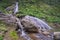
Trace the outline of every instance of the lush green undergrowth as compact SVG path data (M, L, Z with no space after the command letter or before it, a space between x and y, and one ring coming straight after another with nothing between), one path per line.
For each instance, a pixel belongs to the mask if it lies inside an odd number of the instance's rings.
M44 19L49 22L56 23L60 23L60 10L59 12L60 8L59 9L60 6L57 5L57 7L52 5L49 5L41 1L37 1L36 3L36 0L35 1L33 0L31 2L27 1L20 2L19 0L19 14L22 15L29 15L37 17L41 19ZM6 13L6 10L2 10L4 9L8 6L11 5L11 4L5 1L4 3L4 1L0 3L0 10L1 10ZM8 4L7 5L7 3L8 3Z
M58 5L58 2L54 4L54 2L53 2L53 5L49 5L49 3L46 3L50 1L45 2L41 0L39 1L39 0L32 0L30 1L28 0L26 1L26 0L23 1L23 0L21 1L21 0L19 0L19 11L17 15L21 16L20 15L31 15L31 16L34 16L41 19L45 19L45 21L47 21L48 23L60 23L60 5ZM0 10L5 13L8 13L6 10L4 10L5 8L8 7L9 5L12 5L12 4L14 1L11 2L11 1L8 1L8 0L2 0L2 2L0 2ZM12 11L9 11L9 13ZM55 7L54 5L56 5ZM8 2L7 1L8 1ZM10 2L10 3L9 2Z
M55 22L60 23L60 14L59 9L56 8L58 7L53 7L42 2L38 3L40 4L32 4L26 3L26 5L25 6L21 6L19 9L21 10L18 11L22 13L19 14L22 14L25 15L23 14L27 15L31 15L37 17L41 19L44 19L49 22Z
M59 5L57 6L49 5L41 1L36 0L38 1L31 0L33 1L31 2L27 1L27 2L24 1L23 3L19 1L19 11L17 15L21 15L19 16L24 15L30 15L41 19L45 19L48 23L60 23L60 6ZM4 9L7 7L10 5L12 5L8 2L3 0L3 2L0 2L0 10L5 13L6 13L8 12ZM5 26L6 27L3 23L2 23L0 21L0 30L6 30ZM11 37L12 37L16 39L17 39L17 37L16 32L12 32L10 33ZM0 36L0 40L3 40L3 38L4 37ZM58 28L57 32L59 30L60 31ZM9 12L10 12L10 11L9 10Z

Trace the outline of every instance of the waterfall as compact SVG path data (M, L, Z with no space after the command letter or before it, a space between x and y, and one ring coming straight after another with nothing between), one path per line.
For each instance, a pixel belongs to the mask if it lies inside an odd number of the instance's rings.
M34 22L35 26L38 30L39 32L40 30L41 29L45 29L45 31L48 30L53 29L49 26L48 25L48 24L43 21L42 20L35 17L29 16L28 15L24 17L26 18L32 22ZM26 40L32 40L25 31L23 26L21 25L21 21L17 18L16 17L17 23L21 29L18 30L22 33L21 34L20 36L24 38ZM15 15L18 11L18 3L17 1L14 9L14 13ZM39 37L41 36L38 36L36 33L36 37ZM43 38L43 34L41 34L42 38ZM43 40L44 40L45 39L43 39Z
M40 19L39 19L35 17L29 16L28 15L24 17L32 22L34 22L34 23L36 26L36 28L40 29L38 28L43 29L49 30L52 29L49 25Z
M26 40L31 40L31 38L27 35L29 34L26 34L24 30L22 29L24 29L22 25L21 26L21 21L17 18L16 17L17 23L21 29L19 30L21 33L21 35L20 36L24 38Z
M27 35L23 29L24 29L22 25L21 26L21 21L17 18L16 17L17 23L21 29L18 30L22 33L21 34L20 36L24 38L26 40L31 40L31 38ZM14 9L14 13L15 15L18 11L18 3L17 1Z
M48 31L53 29L46 23L40 19L39 19L35 17L29 16L28 15L24 17L27 21L25 22L31 22L31 24L35 26L38 30L39 32L41 31L45 32L44 31L48 32L50 32ZM49 34L50 38L48 38L42 34L38 33L35 35L37 38L42 38L43 40L47 39L45 40L53 40L53 36L54 36L53 32L52 32ZM26 25L27 25L27 24L26 23ZM42 30L43 29L45 30Z
M16 14L18 11L18 2L16 2L14 10L14 14Z

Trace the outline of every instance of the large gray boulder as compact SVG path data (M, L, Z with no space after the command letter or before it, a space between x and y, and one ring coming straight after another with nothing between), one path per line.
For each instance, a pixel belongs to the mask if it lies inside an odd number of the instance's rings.
M22 22L23 27L29 30L31 29L33 31L32 29L39 31L40 30L45 31L43 30L49 31L47 30L51 30L53 29L49 26L47 25L49 24L47 24L43 21L42 20L35 17L29 16L28 15L26 16L21 19L21 24Z
M21 22L25 30L29 33L32 33L30 32L35 33L36 32L37 33L41 33L39 34L40 36L38 37L42 36L43 40L46 38L46 40L53 40L54 36L53 38L54 34L54 32L53 32L51 27L49 26L47 25L49 24L47 24L43 21L42 20L35 17L29 16L28 15L26 16L21 19Z

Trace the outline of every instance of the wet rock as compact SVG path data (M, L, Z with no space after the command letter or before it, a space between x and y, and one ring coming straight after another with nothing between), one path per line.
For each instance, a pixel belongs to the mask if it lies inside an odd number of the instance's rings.
M22 22L23 27L29 31L31 30L31 31L37 30L34 32L38 32L40 30L41 32L41 29L45 29L48 30L53 29L49 26L43 21L35 17L29 16L28 15L26 16L21 19L21 24ZM32 29L33 29L34 30L32 30Z
M36 28L24 28L24 30L28 33L38 33L38 29Z
M54 40L50 37L48 37L44 35L41 33L32 33L28 35L34 40Z
M23 26L25 30L25 31L30 32L38 32L38 30L35 26L34 22L31 21L31 20L24 18L21 20Z
M56 40L60 40L60 32L54 32L54 39Z
M53 40L53 32L51 27L49 26L43 21L37 18L30 16L26 16L22 18L21 21L21 22L23 26L26 31L26 32L31 33L39 33L39 37L39 38L34 37L38 35L38 34L35 34L33 38L34 38L34 40L41 40L39 39L43 40L47 39L45 40ZM37 39L35 39L35 38L36 38Z
M51 32L49 30L53 29L49 26L45 22L35 17L32 17L32 16L25 16L25 17L19 19L19 18L16 17L12 15L9 16L9 15L6 17L5 18L7 18L7 19L5 19L8 25L8 23L15 23L18 24L20 30L19 32L21 31L21 33L20 33L21 35L19 35L20 37L24 38L27 40L31 37L33 40L40 40L41 39L41 40L53 40L53 32ZM8 33L6 33L5 38L4 38L5 40L14 40L10 37L10 34L9 34L11 31L15 31L16 28L15 26L12 28L12 27L9 28ZM30 36L27 34L34 33L35 35L32 36L31 34ZM4 17L2 17L4 19ZM43 30L43 29L45 29ZM36 34L36 33L38 33ZM21 35L23 35L21 36ZM0 15L1 16L1 15ZM6 15L5 16L6 16ZM28 32L28 33L27 32ZM8 37L9 36L9 37ZM29 37L29 38L28 37ZM18 40L18 39L17 39ZM20 39L19 39L20 40ZM21 40L22 40L22 39Z

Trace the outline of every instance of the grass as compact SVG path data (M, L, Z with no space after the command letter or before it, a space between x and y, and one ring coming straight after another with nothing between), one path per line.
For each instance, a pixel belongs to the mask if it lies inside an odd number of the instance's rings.
M49 24L49 22L54 23L60 23L60 13L59 9L60 11L60 6L59 5L55 5L57 6L47 4L42 1L35 0L31 0L31 2L29 1L25 1L27 0L23 1L23 4L20 0L19 3L19 13L16 15L29 15L34 16L41 19L45 19ZM3 10L8 6L12 4L6 1L8 0L5 1L3 0L3 2L0 2L0 10L4 12L4 13L8 13L6 10ZM9 11L10 14L11 11ZM8 3L8 4L7 5L7 3Z
M19 9L20 16L21 14L24 15L24 14L27 15L31 15L37 17L41 19L44 19L49 22L56 23L54 22L60 23L60 13L58 8L57 7L53 7L42 2L38 3L40 4L33 4L35 5L27 3L26 2L25 6L23 5L21 6L20 4ZM20 12L21 12L21 13L20 14Z
M57 23L60 23L60 11L59 10L60 10L60 7L58 5L57 6L49 5L48 4L42 2L42 1L38 1L38 0L37 1L36 0L34 1L34 0L32 0L32 2L30 2L25 0L25 1L23 1L23 3L19 1L19 15L31 15L40 18L40 19L45 19L47 22L52 22L53 23L57 22ZM4 13L7 13L7 11L6 10L4 10L7 6L12 5L10 3L7 2L7 0L6 1L3 0L3 2L0 3L0 10L2 10ZM9 12L10 13L11 11ZM7 4L7 3L9 3ZM25 1L26 1L26 2ZM3 5L2 4L3 4Z

